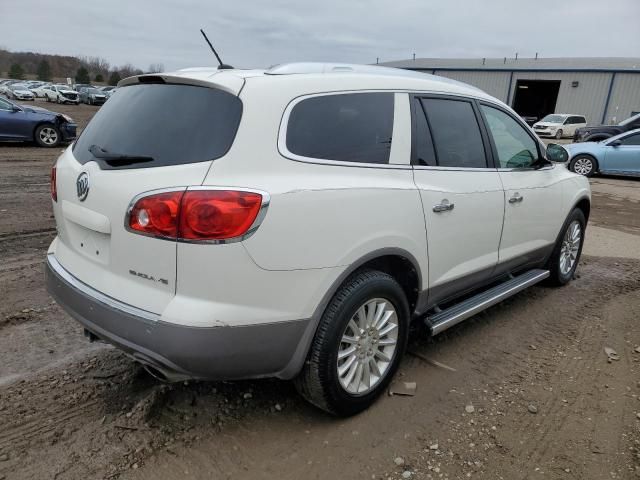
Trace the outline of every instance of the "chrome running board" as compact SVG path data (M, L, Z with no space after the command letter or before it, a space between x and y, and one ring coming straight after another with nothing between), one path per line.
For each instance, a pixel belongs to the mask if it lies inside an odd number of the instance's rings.
M430 330L432 335L436 335L449 328L486 309L549 277L550 273L548 270L537 269L533 269L510 279L500 284L452 306L444 310L438 312L425 318L425 323Z

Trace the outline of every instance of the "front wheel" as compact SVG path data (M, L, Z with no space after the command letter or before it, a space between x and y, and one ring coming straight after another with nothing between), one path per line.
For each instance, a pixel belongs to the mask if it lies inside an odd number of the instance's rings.
M341 416L353 415L369 407L387 387L399 365L407 342L409 323L409 306L403 290L396 280L388 274L373 270L364 270L354 274L345 281L327 307L321 319L303 370L295 381L296 387L303 397L318 407L330 413Z
M556 131L555 138L558 139L562 139L563 135L563 131L560 129Z
M573 277L577 268L583 246L585 235L586 220L584 214L581 210L576 208L570 214L565 223L561 236L560 236L549 260L548 266L550 273L549 282L558 286L567 284Z
M38 127L35 132L35 140L38 145L42 147L55 147L60 144L62 139L60 130L55 126L51 124L45 124Z
M588 177L592 177L596 170L596 164L595 160L591 157L586 155L577 156L570 162L569 169L575 173Z

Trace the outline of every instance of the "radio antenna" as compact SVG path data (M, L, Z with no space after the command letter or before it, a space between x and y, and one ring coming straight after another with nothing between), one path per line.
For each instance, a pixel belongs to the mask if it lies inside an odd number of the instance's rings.
M219 64L218 69L232 69L235 68L231 66L223 63L220 57L205 33L203 29L199 29L204 38L207 43L214 54Z

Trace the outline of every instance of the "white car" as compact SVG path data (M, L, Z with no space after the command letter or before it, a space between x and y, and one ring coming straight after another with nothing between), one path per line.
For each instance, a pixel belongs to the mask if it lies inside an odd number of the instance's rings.
M13 84L9 86L8 97L15 100L23 100L34 101L34 95L25 84Z
M533 127L534 131L541 137L553 137L557 139L566 138L566 137L573 138L576 129L587 126L587 122L584 116L571 114L551 114L546 116L540 121L534 124Z
M36 97L39 98L46 98L46 90L53 85L50 83L44 83L44 84L32 90Z
M44 88L44 97L47 102L66 103L72 103L77 104L80 102L79 97L79 93L70 87L66 85L60 84L55 85L50 85Z
M294 380L301 394L318 407L339 415L353 414L369 406L389 383L403 356L411 320L424 321L434 335L544 278L558 285L571 281L578 264L590 208L589 182L566 169L567 152L557 144L546 147L511 109L476 88L434 76L381 67L332 64L286 64L266 70L193 69L126 78L72 146L60 156L52 171L52 199L58 234L47 252L47 290L84 328L88 338L112 342L162 380L259 378L271 376Z

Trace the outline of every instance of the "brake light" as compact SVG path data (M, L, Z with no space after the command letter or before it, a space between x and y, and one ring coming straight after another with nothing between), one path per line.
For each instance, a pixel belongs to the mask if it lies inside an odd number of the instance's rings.
M168 238L177 238L177 233L178 217L180 210L180 204L184 191L166 192L155 194L139 199L130 211L128 222L129 228L134 231L154 236Z
M54 164L51 170L50 181L50 187L52 200L57 203L57 182L56 169L56 165Z
M127 225L131 231L163 238L195 241L226 240L241 237L248 232L254 223L265 201L261 193L242 191L220 190L186 190L188 191L166 192L149 195L138 200L130 210Z

